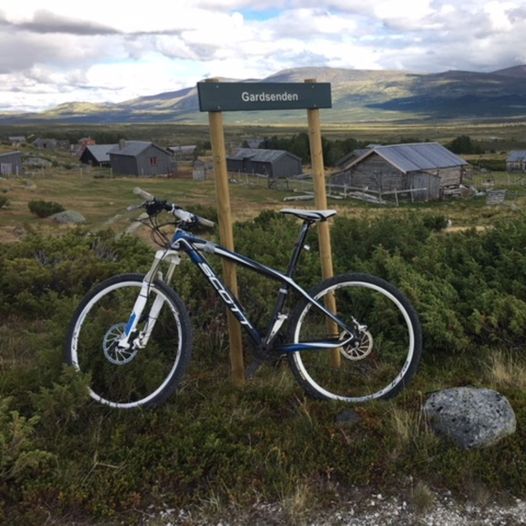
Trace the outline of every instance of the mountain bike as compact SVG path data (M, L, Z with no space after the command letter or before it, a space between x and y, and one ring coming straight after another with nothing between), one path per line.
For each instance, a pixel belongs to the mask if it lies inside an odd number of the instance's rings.
M361 273L346 273L325 280L311 291L306 291L293 279L310 227L337 214L335 210L282 209L282 213L302 220L299 235L286 272L279 271L192 233L197 226L213 227L214 223L165 200L158 199L140 189L134 190L145 200L140 206L145 209L141 221L150 227L153 239L162 247L157 250L150 270L145 274L132 273L114 276L95 286L82 300L73 316L67 338L66 361L89 378L89 394L96 402L120 409L156 406L166 401L180 384L191 357L192 333L188 311L178 294L170 285L175 269L185 254L198 269L246 332L257 361L286 358L296 380L309 395L319 399L358 403L395 396L415 374L422 352L422 334L418 316L407 298L391 284L381 278ZM244 308L206 259L209 253L277 281L277 294L270 324L264 333L257 329ZM173 234L166 234L166 224L174 225ZM291 296L299 299L294 306L289 306ZM166 217L166 211L170 219L163 223L159 217Z

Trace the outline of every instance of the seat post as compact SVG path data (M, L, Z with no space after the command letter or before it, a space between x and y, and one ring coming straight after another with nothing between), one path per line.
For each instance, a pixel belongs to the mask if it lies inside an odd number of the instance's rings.
M270 327L267 332L268 336L264 346L271 347L274 339L281 324L288 317L282 313L289 290L289 284L284 284L280 287ZM286 275L291 278L293 277L301 252L305 244L306 238L310 227L316 220L304 219L300 232L298 240L293 251Z
M315 222L314 220L304 219L300 232L298 240L296 244L292 255L286 275L289 277L293 277L298 263L301 252L304 247L307 235L311 225Z

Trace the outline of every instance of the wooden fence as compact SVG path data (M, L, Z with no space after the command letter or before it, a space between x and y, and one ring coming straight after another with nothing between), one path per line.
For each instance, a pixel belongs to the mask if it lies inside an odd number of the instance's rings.
M269 178L264 175L253 174L238 172L230 172L229 177L231 184L239 184L256 187L264 187L291 193L292 195L284 197L284 201L308 201L314 198L313 180L307 175L303 178L294 177L288 178ZM394 203L397 207L401 201L416 202L415 196L427 192L427 187L421 187L403 190L380 191L347 185L334 184L327 181L326 186L327 196L332 199L354 199L376 204L385 204Z

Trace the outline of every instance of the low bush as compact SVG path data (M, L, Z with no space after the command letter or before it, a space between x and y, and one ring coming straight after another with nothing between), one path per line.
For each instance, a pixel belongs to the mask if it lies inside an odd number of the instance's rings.
M9 203L9 199L5 196L0 196L0 208L2 208L8 204Z
M41 218L44 218L57 213L61 212L65 210L61 204L55 202L49 201L37 200L33 200L28 203L28 207L31 212Z
M491 171L506 171L506 163L505 159L474 159L470 160L470 164L475 167Z
M59 238L35 236L1 247L0 260L0 521L9 524L43 524L51 518L91 523L142 523L146 510L199 506L213 498L220 505L243 505L269 501L293 503L298 494L330 499L330 489L370 484L383 493L417 480L429 488L444 487L460 492L470 484L485 484L493 491L522 495L526 490L526 433L519 425L517 433L488 450L464 452L436 439L421 420L420 405L428 392L448 386L496 383L512 404L519 422L526 418L526 399L521 382L515 386L509 365L524 372L526 359L514 350L523 348L526 333L526 217L518 215L485 231L444 234L445 218L437 215L410 214L387 218L337 219L332 229L335 271L366 271L390 280L410 297L423 322L425 347L422 366L410 387L394 400L355 407L361 421L346 428L335 421L344 405L308 400L285 368L265 367L241 390L228 382L228 340L223 308L197 269L185 260L176 271L173 285L190 309L195 337L193 361L179 393L156 411L117 412L98 406L85 398L86 379L63 367L63 346L71 314L85 292L96 282L116 273L148 270L153 251L135 237L116 238L110 231L92 234L78 228ZM235 225L236 248L244 254L284 271L300 226L296 220L268 211L253 220ZM242 301L264 323L279 284L252 273L239 272ZM313 250L303 253L296 278L307 288L321 279L315 230L308 240ZM492 357L498 348L507 350L498 363ZM220 262L210 255L210 263L220 270Z

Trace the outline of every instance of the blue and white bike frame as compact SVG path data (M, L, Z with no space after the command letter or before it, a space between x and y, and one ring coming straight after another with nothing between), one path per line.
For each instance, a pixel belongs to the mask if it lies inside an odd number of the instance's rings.
M253 344L258 348L268 350L272 348L280 354L299 351L336 349L347 345L356 338L356 333L361 327L356 320L352 319L353 327L348 326L295 282L293 276L311 223L307 221L302 226L299 239L285 274L216 244L197 237L185 230L178 228L173 236L169 250L157 250L153 265L145 277L142 287L127 325L124 335L118 345L122 347L144 348L147 343L163 304L163 300L160 295L155 299L148 315L148 321L143 331L130 342L130 337L135 331L144 309L152 282L161 275L159 271L162 262L167 262L169 266L163 281L169 284L175 268L180 262L180 252L187 254L215 290L222 301L246 331ZM215 254L235 264L245 267L282 283L278 295L271 323L266 335L262 335L250 321L243 307L206 260L204 253ZM318 341L280 344L274 347L275 339L288 316L282 312L289 290L294 290L337 325L345 337L339 337Z

